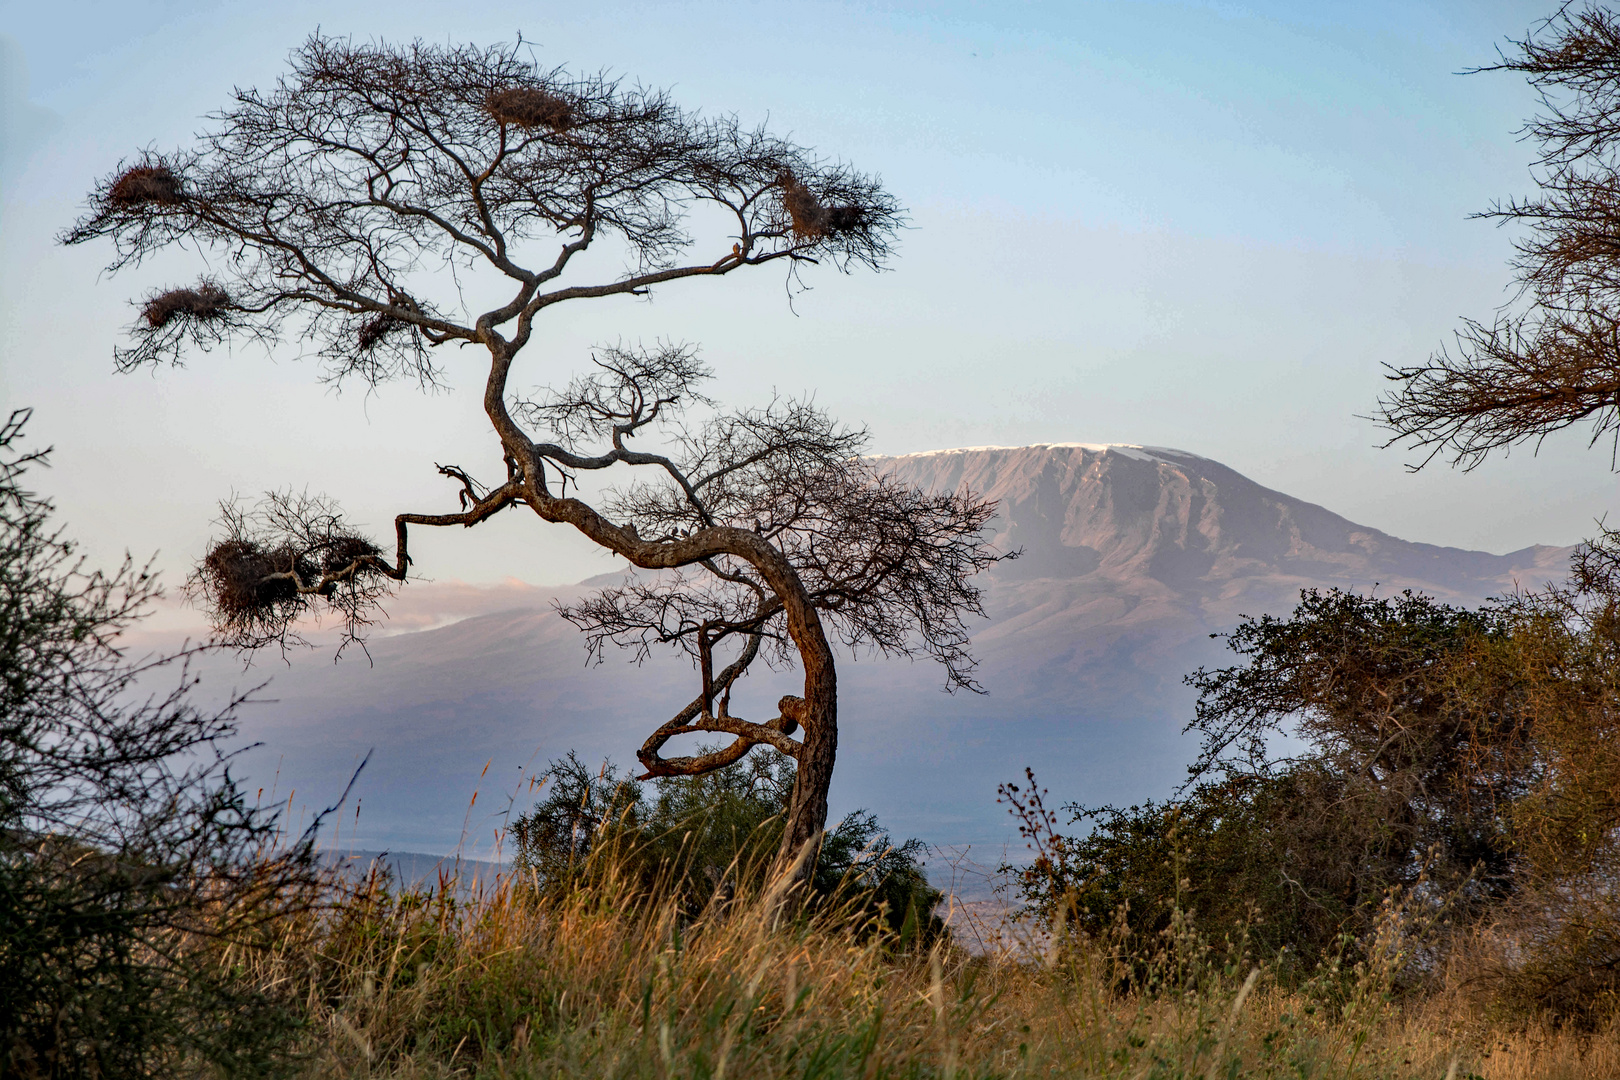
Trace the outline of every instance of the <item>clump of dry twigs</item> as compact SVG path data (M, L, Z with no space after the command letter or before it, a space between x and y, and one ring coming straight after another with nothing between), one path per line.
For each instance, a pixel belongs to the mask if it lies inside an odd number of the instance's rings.
M205 557L200 568L212 602L225 620L237 620L252 615L267 606L295 600L298 595L298 577L309 577L315 574L315 567L288 545L269 551L255 541L243 539L228 539L215 546Z
M824 205L813 191L791 174L784 174L781 180L783 205L788 215L794 237L801 241L810 241L857 230L867 222L867 213L858 205Z
M180 179L167 166L160 164L136 165L126 170L113 181L106 193L107 202L117 207L128 208L147 204L164 205L176 205L183 201L184 193Z
M178 317L208 321L223 318L229 311L231 299L228 293L217 285L206 281L193 288L174 288L155 294L142 305L141 314L151 329L162 328Z
M357 333L357 347L364 352L368 352L376 348L390 336L402 329L406 329L408 324L388 314L379 314L363 323Z
M537 87L517 86L490 92L485 99L485 108L498 123L529 129L544 127L560 133L574 125L574 114L572 105L563 97Z
M325 608L342 618L345 644L352 642L381 598L389 593L400 572L385 561L380 547L352 530L326 499L274 492L254 507L223 503L221 521L226 534L211 546L187 583L190 596L206 608L224 643L242 649L275 643L285 647L304 643L298 629Z

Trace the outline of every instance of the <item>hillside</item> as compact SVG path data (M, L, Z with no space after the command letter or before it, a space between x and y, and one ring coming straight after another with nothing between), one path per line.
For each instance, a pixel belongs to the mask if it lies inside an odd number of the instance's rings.
M1179 734L1192 705L1181 675L1222 655L1209 635L1232 627L1240 615L1288 611L1301 588L1316 585L1424 591L1461 604L1561 575L1568 549L1537 547L1502 555L1407 542L1265 487L1208 458L1162 448L1068 444L950 450L880 459L880 466L911 482L934 488L967 486L1000 502L995 543L1023 553L987 578L988 620L974 630L985 696L945 695L931 666L858 657L841 670L841 744L834 810L866 806L900 831L936 842L995 845L1010 832L995 799L995 786L1032 766L1055 794L1099 803L1164 794L1180 779L1192 748ZM362 782L360 820L344 822L344 836L363 846L445 851L465 836L480 851L524 778L567 749L628 764L645 734L692 694L690 670L669 657L636 668L616 661L587 668L581 637L549 610L550 592L516 586L455 591L454 611L477 613L437 628L376 638L370 646L373 665L312 654L242 672L222 663L209 672L214 687L272 676L268 703L247 711L245 732L263 745L243 761L252 778L300 804L331 801L362 756L373 753ZM790 684L790 673L755 677L733 705L740 716L758 713ZM435 586L412 586L405 599L419 613L433 607Z

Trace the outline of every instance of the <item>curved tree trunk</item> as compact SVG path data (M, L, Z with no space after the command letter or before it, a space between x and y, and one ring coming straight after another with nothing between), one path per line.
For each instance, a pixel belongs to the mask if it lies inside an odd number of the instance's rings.
M619 526L579 499L551 494L546 483L543 464L531 440L512 419L504 403L506 375L516 348L488 333L493 365L485 390L484 405L510 459L520 466L522 498L543 520L570 524L597 544L646 569L670 569L724 554L746 560L754 567L783 604L788 634L798 651L804 671L804 698L783 698L780 719L795 721L803 733L784 834L777 862L778 873L792 867L795 883L807 881L812 875L828 813L828 794L837 751L837 687L835 659L811 595L786 555L756 533L727 526L712 526L673 540L643 540L632 527ZM805 847L814 841L817 849L806 854Z
M812 664L808 656L801 650L805 668L805 698L803 706L803 750L798 760L783 838L777 860L778 873L797 863L796 883L808 881L813 873L828 815L828 797L837 751L837 702L836 671L830 652L820 663ZM802 858L806 844L814 844L816 850Z

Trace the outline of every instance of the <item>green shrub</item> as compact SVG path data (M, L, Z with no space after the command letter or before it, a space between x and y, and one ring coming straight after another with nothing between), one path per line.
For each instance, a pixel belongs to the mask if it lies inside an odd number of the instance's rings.
M1620 1015L1620 905L1613 900L1620 856L1620 534L1610 533L1576 552L1573 583L1462 610L1410 592L1384 599L1336 590L1305 592L1291 617L1247 619L1227 638L1240 663L1188 676L1200 695L1192 725L1205 741L1191 781L1173 802L1119 808L1067 805L1069 835L1032 785L1002 788L1037 854L1029 866L1014 867L1016 892L1049 927L1067 921L1094 938L1127 935L1151 952L1180 911L1214 943L1229 942L1303 975L1332 964L1376 963L1392 900L1433 932L1424 947L1408 951L1400 986L1439 978L1446 963L1465 965L1468 985L1487 989L1510 1015L1594 1030Z
M583 876L610 866L615 874L631 874L640 890L677 894L690 915L732 899L739 891L764 889L778 849L794 777L794 761L773 749L763 747L727 767L699 776L656 779L649 787L621 776L611 763L592 771L573 752L551 764L546 773L546 798L513 824L517 865L543 889L567 890ZM931 941L944 929L934 910L942 895L929 885L922 863L924 844L914 839L896 844L871 813L856 810L829 829L823 837L810 890L816 903L847 905L853 918L878 917L898 935L902 946Z
M1065 835L1030 790L1003 788L1041 850L1033 865L1017 869L1019 893L1046 921L1066 917L1091 934L1127 932L1149 941L1167 931L1172 911L1183 910L1216 942L1233 941L1303 972L1336 960L1354 960L1375 933L1392 894L1460 917L1481 919L1516 889L1511 812L1537 768L1532 720L1522 690L1525 679L1503 658L1518 624L1500 605L1465 611L1410 592L1383 599L1337 590L1307 590L1291 617L1246 619L1226 640L1241 662L1225 668L1197 670L1186 680L1201 693L1191 725L1205 740L1188 786L1172 802L1120 808L1068 804L1068 824L1087 827L1081 835Z
M210 714L189 704L188 655L132 661L121 651L117 636L138 620L158 590L149 574L127 560L112 575L88 571L51 519L52 504L20 486L26 471L44 458L18 449L27 411L19 411L0 430L0 1075L32 1077L146 1077L214 1071L227 1076L264 1075L285 1064L298 1013L278 992L245 977L232 955L266 944L281 917L310 901L316 881L309 837L289 850L278 847L278 820L248 802L231 777L220 743L235 733L231 707ZM173 690L140 697L168 668Z

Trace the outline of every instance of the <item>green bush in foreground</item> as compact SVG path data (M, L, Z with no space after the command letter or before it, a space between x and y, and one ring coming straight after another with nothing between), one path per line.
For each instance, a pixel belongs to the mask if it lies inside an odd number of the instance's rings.
M610 763L592 771L573 753L551 764L546 774L546 798L512 825L517 865L546 890L568 889L604 861L590 856L611 853L616 873L629 875L642 890L676 896L690 913L762 888L780 842L794 777L794 761L770 748L761 748L729 766L701 776L660 778L647 787L620 775ZM816 852L809 890L812 901L851 913L871 913L896 934L901 948L932 941L944 928L934 910L943 896L929 885L922 863L924 845L916 838L896 844L871 813L856 810L825 833Z
M185 656L134 661L124 655L115 638L140 617L158 591L150 576L128 561L112 575L87 571L51 520L52 504L21 486L27 470L45 457L19 448L26 411L18 411L0 430L0 1077L141 1077L215 1072L232 1077L270 1074L284 1065L301 1016L281 990L250 978L226 957L281 937L280 921L310 900L315 880L309 842L279 850L278 821L245 800L217 747L234 732L231 709L208 713L189 704ZM141 699L142 680L162 679L167 665L172 690Z
M1404 989L1437 981L1447 966L1469 965L1469 982L1512 1015L1544 1017L1585 1030L1602 1029L1620 1017L1620 915L1613 887L1620 861L1620 585L1620 536L1609 534L1576 553L1573 583L1462 610L1410 593L1384 599L1340 591L1306 591L1291 617L1247 619L1227 638L1240 663L1188 677L1201 694L1193 724L1205 741L1192 781L1172 802L1128 808L1067 806L1069 822L1089 831L1067 835L1034 787L1004 786L1038 858L1016 869L1018 894L1049 927L1068 920L1091 936L1130 933L1150 942L1166 932L1174 909L1192 913L1213 939L1235 942L1301 977L1335 960L1369 960L1391 898L1413 906L1435 930L1401 975Z

